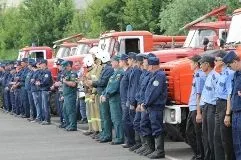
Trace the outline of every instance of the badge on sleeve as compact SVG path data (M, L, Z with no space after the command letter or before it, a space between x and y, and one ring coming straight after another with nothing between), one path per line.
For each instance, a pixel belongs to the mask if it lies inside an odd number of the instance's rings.
M159 83L156 79L153 83L153 86L157 87L158 85L159 87Z
M47 78L50 76L47 74L46 73L44 77Z

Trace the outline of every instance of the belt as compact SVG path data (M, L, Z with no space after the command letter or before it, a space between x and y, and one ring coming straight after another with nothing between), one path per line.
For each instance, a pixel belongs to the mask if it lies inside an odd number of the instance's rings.
M228 101L226 99L218 98L216 99L219 101Z

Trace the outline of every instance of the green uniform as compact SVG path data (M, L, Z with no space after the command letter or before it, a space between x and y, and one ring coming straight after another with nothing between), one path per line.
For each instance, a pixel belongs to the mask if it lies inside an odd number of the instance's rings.
M63 112L65 120L67 126L66 129L77 129L76 105L77 93L77 84L75 87L71 87L65 84L63 84L63 93L64 99L63 108ZM65 77L66 81L70 81L75 82L77 81L77 75L75 72L71 71L67 72L66 71Z
M109 103L110 108L111 120L114 126L115 134L116 136L113 142L120 143L124 142L124 136L122 120L122 110L120 100L120 81L122 77L123 73L123 70L121 69L116 69L113 74L110 78L108 82L108 84L104 92L104 95L107 99Z

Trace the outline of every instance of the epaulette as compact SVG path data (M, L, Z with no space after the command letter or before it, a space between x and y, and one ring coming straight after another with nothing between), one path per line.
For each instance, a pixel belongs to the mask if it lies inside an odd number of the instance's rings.
M195 77L200 77L200 74L198 73L196 73Z

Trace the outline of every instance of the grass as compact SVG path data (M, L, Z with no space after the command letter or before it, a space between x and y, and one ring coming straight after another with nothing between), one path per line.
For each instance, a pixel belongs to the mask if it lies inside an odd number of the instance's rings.
M18 56L18 49L12 49L8 50L0 50L0 60L16 60Z

